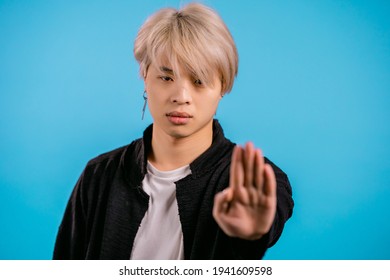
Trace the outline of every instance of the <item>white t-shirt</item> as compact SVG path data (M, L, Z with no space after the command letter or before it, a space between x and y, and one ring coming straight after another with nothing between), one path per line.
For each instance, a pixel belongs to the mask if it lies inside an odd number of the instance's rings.
M184 259L183 237L181 225L179 218L178 207L176 197L176 187L175 182L185 177L191 173L189 165L187 165L171 171L160 171L153 166L148 161L147 166L148 171L142 183L143 190L149 195L149 206L136 235L130 259L139 259L143 260L150 259Z

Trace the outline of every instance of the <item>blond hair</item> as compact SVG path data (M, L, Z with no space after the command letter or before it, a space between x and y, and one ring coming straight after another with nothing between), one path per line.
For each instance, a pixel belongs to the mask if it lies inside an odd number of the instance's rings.
M134 55L140 66L140 73L145 79L148 68L151 63L156 63L159 67L163 66L162 62L168 62L175 70L175 74L178 74L180 64L189 73L206 84L212 84L213 78L217 72L221 81L222 89L222 93L230 92L233 86L234 80L238 71L238 56L236 47L232 36L224 22L216 12L210 8L198 3L191 3L179 10L172 8L165 8L160 10L147 19L139 31L134 44Z

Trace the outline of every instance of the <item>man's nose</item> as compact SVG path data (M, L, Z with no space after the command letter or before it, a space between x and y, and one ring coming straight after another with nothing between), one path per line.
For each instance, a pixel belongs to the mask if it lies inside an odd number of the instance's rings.
M174 93L171 97L171 101L174 103L181 104L179 105L186 104L191 104L192 100L190 85L189 86L188 82L183 82L179 84L178 85L178 86Z

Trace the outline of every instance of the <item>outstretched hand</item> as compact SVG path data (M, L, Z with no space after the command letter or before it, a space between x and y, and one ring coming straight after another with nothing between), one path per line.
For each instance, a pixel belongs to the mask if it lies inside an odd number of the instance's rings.
M229 187L216 195L214 199L213 216L217 223L228 236L251 240L259 239L269 231L274 219L276 210L276 182L275 175L271 166L265 163L262 153L259 149L255 149L252 143L247 143L244 147L236 146L233 151L230 170L230 176Z

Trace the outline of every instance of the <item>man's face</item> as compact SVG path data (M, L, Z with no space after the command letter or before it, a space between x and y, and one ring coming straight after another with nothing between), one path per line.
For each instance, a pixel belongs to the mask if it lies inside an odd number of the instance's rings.
M175 74L175 70L168 65L158 65L151 64L148 69L145 81L145 88L147 93L149 109L154 121L154 126L174 138L181 138L190 136L201 132L211 128L212 121L217 109L221 96L221 82L216 74L211 85L206 85L201 81L180 69L180 77Z

